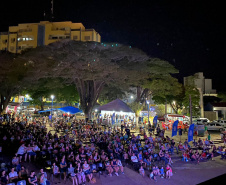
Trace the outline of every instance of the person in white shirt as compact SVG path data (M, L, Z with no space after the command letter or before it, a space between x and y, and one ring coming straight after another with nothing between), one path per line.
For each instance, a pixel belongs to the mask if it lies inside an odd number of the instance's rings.
M18 173L13 169L15 168L11 168L11 172L9 174L9 180L12 181L16 181L18 178Z
M137 163L138 161L138 160L134 153L133 154L131 157L131 161L134 163Z
M23 156L26 158L24 159L26 163L27 157L27 156L25 144L22 144L19 148L17 152L17 154L19 157L20 159L20 163L21 161Z

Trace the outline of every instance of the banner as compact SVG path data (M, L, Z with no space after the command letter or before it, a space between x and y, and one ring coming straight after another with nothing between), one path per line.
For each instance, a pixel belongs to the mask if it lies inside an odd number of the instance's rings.
M156 129L157 125L157 122L158 116L155 116L153 119L153 123Z
M193 141L194 129L194 124L193 124L191 125L190 125L188 133L188 142Z
M113 113L112 118L112 125L115 124L115 113Z
M172 130L172 137L177 135L178 125L179 121L177 120L173 123Z

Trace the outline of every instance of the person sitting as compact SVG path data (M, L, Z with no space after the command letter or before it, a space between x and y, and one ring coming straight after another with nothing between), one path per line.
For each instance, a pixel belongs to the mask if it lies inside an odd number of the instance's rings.
M28 176L28 170L24 168L26 167L22 166L21 165L21 170L19 172L19 179L22 180L27 180Z
M15 170L14 168L15 167L11 168L11 172L9 174L9 181L12 182L16 182L18 179L18 174Z
M131 160L135 168L135 169L139 169L139 166L138 168L139 164L137 157L136 156L134 152L131 157Z
M145 167L149 170L151 167L151 162L149 158L144 158L144 163ZM150 157L151 157L151 156L150 155Z
M64 174L64 182L66 179L66 174L67 168L67 164L65 160L65 154L62 158L61 162L60 163L60 172Z
M183 151L184 149L182 143L180 142L178 146L178 151Z
M139 170L139 174L143 176L144 178L145 176L145 172L143 168L143 166L141 166Z
M160 172L160 177L163 178L165 177L165 174L164 169L165 168L161 167Z
M182 157L182 161L184 161L188 162L188 156L186 152L187 151L183 151Z
M165 153L165 159L168 160L169 164L171 165L173 162L169 153L168 152L167 150Z
M42 173L39 178L39 185L46 185L45 179L45 175L46 174Z
M157 165L155 166L153 166L152 170L155 176L160 176L160 171Z
M29 144L28 143L27 152L29 158L29 162L31 162L31 156L34 156L34 162L36 159L36 154L33 150L33 147L29 146L31 145Z
M117 159L117 164L122 174L124 174L124 168L120 159Z
M86 176L87 175L88 176L90 183L92 179L92 172L90 171L90 167L86 160L85 159L83 166L83 170Z
M9 180L9 179L8 175L7 175L5 170L3 170L1 174L1 184L4 185L8 184Z
M197 164L199 164L200 159L200 155L198 151L196 151L195 154L192 155L192 158L197 161Z
M115 158L111 161L111 165L115 172L115 175L118 176L119 174L118 175L119 168L117 164L117 162Z
M37 185L38 183L37 182L37 178L34 171L31 171L29 178L28 176L28 181L30 185Z
M206 152L202 151L200 159L202 160L207 159L207 157Z
M19 148L17 152L17 156L19 156L20 162L22 161L22 157L24 156L24 160L26 163L27 157L27 156L25 144L22 144Z
M166 178L168 178L171 179L169 178L173 175L172 171L172 168L168 165L166 167Z
M157 181L156 176L155 176L153 171L152 171L149 176L151 180L152 179L154 180Z
M85 173L84 173L82 168L80 164L81 163L77 163L76 170L77 177L78 179L78 183L81 184L85 184L86 178L85 177Z
M20 171L21 167L19 157L17 155L16 153L12 160L12 166L15 167L17 172Z
M108 157L106 157L105 160L105 165L107 172L108 170L108 174L110 177L111 175L112 177L113 169L109 160L108 161Z
M70 179L71 177L72 183L74 185L76 185L74 184L78 185L78 184L77 180L76 175L74 170L76 169L72 166L72 163L69 164L68 172Z
M222 151L221 155L221 159L226 159L226 148L224 152Z

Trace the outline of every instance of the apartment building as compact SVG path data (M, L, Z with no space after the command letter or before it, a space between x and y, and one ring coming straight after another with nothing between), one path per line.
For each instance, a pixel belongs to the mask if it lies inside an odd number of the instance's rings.
M30 48L35 48L38 46L48 45L49 44L58 41L62 39L69 39L79 41L90 41L101 42L101 38L100 34L93 29L86 29L82 23L72 23L71 21L63 22L56 22L42 21L39 23L34 23L18 24L18 26L10 26L8 32L4 32L0 33L0 50L8 51L14 53L21 53L22 50Z

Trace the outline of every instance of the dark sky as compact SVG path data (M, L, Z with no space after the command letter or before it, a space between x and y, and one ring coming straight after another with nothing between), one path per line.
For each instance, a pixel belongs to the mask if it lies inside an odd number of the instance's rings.
M225 71L226 63L224 55L226 51L225 43L226 39L225 13L224 6L216 1L205 0L176 0L148 0L144 1L140 0L123 0L119 1L113 0L54 0L54 7L55 21L63 21L82 22L86 28L93 28L101 34L103 42L117 42L130 45L139 48L143 50L153 57L158 57L168 61L176 67L180 72L177 76L181 82L183 76L191 75L197 72L204 72L204 77L213 79L213 87L220 91L226 91L225 78ZM0 31L7 31L8 27L19 23L34 22L38 22L44 19L43 14L44 10L48 14L50 11L51 0L22 0L14 2L9 1L1 2L0 21Z

